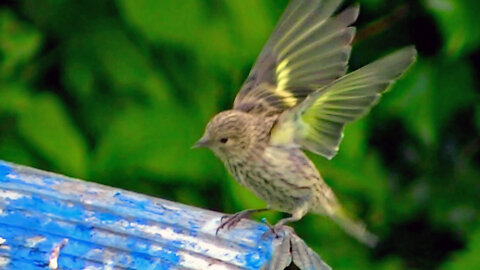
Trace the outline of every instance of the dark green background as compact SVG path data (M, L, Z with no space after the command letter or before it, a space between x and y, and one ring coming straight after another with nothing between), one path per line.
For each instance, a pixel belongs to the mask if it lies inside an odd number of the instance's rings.
M14 0L3 2L0 12L0 159L145 193L192 205L230 213L248 208L263 207L263 203L229 177L220 162L208 150L190 150L191 146L202 133L204 125L216 112L230 108L236 93L288 1L258 0L155 0L81 1L59 0ZM479 80L480 70L480 2L473 0L437 0L407 1L360 0L361 12L357 25L359 33L351 58L351 69L355 69L395 49L414 43L420 53L417 63L382 99L367 117L347 126L339 154L331 161L314 157L320 171L349 211L366 222L371 230L382 238L380 245L373 250L359 244L326 218L310 215L294 225L299 235L336 269L478 269L480 265L480 136ZM283 215L273 212L266 216L272 223Z

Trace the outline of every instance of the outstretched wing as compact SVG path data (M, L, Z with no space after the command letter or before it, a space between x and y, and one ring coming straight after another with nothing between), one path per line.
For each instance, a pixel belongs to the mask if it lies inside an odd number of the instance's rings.
M367 112L376 102L384 91L388 89L395 79L399 78L402 74L414 61L416 57L416 51L414 47L408 47L400 50L344 76L325 87L311 94L300 104L296 107L283 113L280 117L278 122L272 131L270 142L275 145L297 145L330 159L337 153L339 144L343 136L343 128L346 123L356 120Z
M350 45L355 33L355 29L348 26L354 22L358 15L358 6L350 7L334 17L331 16L342 0L293 0L282 16L273 33L263 49L249 75L237 96L234 103L234 109L250 111L267 109L277 111L282 111L296 105L312 92L324 86L345 74L351 49Z

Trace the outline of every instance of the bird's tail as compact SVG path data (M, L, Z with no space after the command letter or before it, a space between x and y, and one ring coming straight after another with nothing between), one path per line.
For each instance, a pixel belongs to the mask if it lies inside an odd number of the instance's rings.
M363 223L354 221L348 216L344 210L340 207L329 216L343 229L349 234L356 238L359 241L370 247L375 247L378 241L378 237L367 230Z

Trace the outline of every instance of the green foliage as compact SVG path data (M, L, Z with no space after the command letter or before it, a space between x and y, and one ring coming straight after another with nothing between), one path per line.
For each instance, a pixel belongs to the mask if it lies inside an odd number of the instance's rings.
M86 150L86 144L83 137L69 119L67 113L58 99L49 93L45 93L33 97L22 112L18 118L18 131L20 136L24 139L26 144L28 144L43 158L58 170L65 170L66 173L81 177L85 177L87 161Z
M447 55L457 57L477 49L480 44L480 29L478 26L478 18L477 18L479 10L478 2L475 0L464 0L460 1L456 0L423 0L426 7L433 15L442 29L442 34L445 40L444 48Z
M241 84L288 1L249 0L119 1L43 1L21 0L0 9L0 159L6 160L145 193L201 207L227 212L264 206L263 202L230 178L220 162L209 151L189 149L203 132L204 125L216 112L229 108ZM425 0L415 4L406 0L397 1L361 0L362 11L357 25L364 38L355 44L352 56L352 70L397 48L414 43L419 51L419 60L366 117L347 126L339 154L331 161L311 155L323 176L351 214L360 218L382 239L379 247L371 250L359 244L326 218L310 215L294 225L297 232L328 262L337 269L475 269L479 267L480 225L478 202L480 191L480 106L479 98L480 54L479 2L472 0ZM408 6L408 14L398 20L386 20L397 7ZM279 213L265 214L271 223L282 217Z
M480 257L477 255L480 254L480 232L477 228L477 231L473 232L470 236L469 243L468 247L466 249L456 253L452 255L449 262L445 263L442 268L443 269L448 270L453 269L451 270L458 269L471 269L472 267L480 265Z

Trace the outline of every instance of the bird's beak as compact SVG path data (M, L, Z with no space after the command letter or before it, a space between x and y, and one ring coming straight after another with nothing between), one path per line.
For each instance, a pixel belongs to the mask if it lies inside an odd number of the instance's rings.
M192 147L192 148L207 147L208 147L208 146L210 142L210 140L204 136L198 140Z

